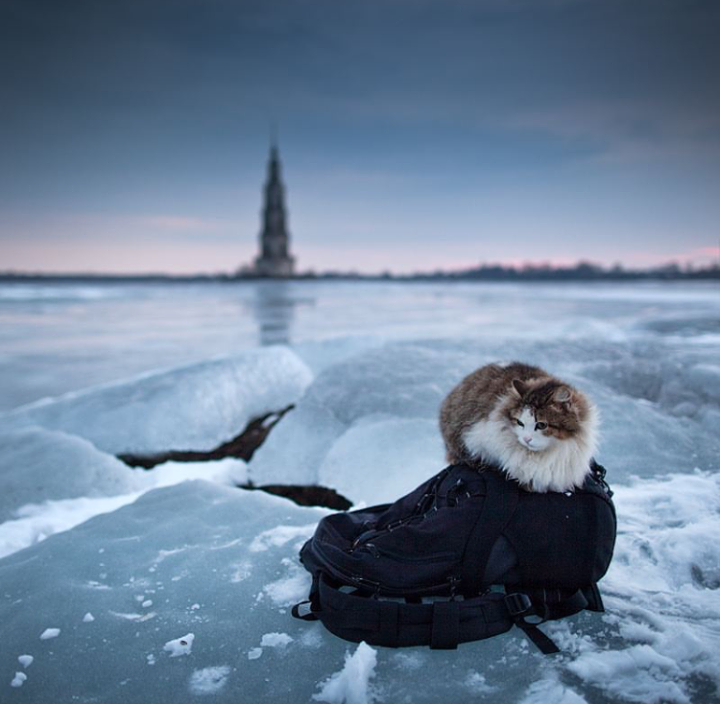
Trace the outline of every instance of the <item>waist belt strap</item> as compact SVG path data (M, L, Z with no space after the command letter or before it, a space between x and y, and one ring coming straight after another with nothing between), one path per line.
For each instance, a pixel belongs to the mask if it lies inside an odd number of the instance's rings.
M399 619L399 603L391 601L377 601L379 624L378 631L382 639L387 642L389 647L396 647L398 641Z
M433 606L433 611L430 648L434 649L456 649L459 643L460 629L460 602L454 601L446 602L435 602Z

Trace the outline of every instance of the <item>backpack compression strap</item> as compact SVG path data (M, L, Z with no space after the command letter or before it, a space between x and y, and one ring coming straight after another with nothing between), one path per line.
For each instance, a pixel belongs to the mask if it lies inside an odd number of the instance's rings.
M519 489L516 483L507 480L495 470L486 470L482 472L486 485L486 495L483 505L468 539L462 561L461 590L465 598L471 598L479 594L483 586L483 578L492 548L511 519L518 505L519 497Z

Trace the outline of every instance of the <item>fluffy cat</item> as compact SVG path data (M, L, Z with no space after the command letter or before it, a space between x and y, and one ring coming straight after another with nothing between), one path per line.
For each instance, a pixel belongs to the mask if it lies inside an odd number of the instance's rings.
M515 362L507 365L490 364L478 369L466 377L451 391L442 404L440 415L440 427L446 446L448 463L464 462L472 464L484 460L496 464L510 477L518 481L523 488L536 492L567 491L581 486L590 470L589 463L596 446L597 414L594 406L581 392L537 367Z

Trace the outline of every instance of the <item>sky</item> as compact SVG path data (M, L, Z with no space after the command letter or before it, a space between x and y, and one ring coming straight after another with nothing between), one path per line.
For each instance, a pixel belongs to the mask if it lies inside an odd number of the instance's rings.
M299 270L409 271L466 268L482 263L572 263L582 260L644 268L674 261L707 265L720 257L720 3L712 0L126 0L0 0L0 271L167 273L231 272L252 261L258 250L262 186L266 173L271 125L276 124L286 189L291 245Z

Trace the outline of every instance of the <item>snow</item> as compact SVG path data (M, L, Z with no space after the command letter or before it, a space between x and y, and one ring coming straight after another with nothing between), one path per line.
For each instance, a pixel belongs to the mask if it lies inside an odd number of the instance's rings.
M213 695L218 693L226 686L231 669L229 666L213 666L197 670L191 674L189 684L189 690L191 694L200 695Z
M338 672L334 674L320 686L320 692L314 695L313 699L331 704L372 704L375 698L370 688L370 681L374 675L377 659L377 651L361 641L352 655L346 655L344 667Z
M40 701L64 691L81 700L175 702L191 695L229 704L240 698L259 701L404 702L427 704L448 700L492 700L498 704L720 701L720 549L714 537L720 532L720 301L715 288L667 286L398 286L328 287L339 299L319 294L317 315L311 306L298 315L299 345L251 350L89 388L9 412L0 419L0 565L3 687L24 685ZM317 624L292 620L288 608L307 597L311 578L297 561L297 550L328 510L299 507L284 499L236 488L245 483L318 484L334 488L357 505L391 501L443 467L444 456L436 412L444 396L461 377L484 362L519 358L545 367L582 388L597 402L603 419L599 458L615 491L619 530L614 562L600 585L607 609L604 615L585 613L543 627L563 649L560 657L542 657L518 630L448 652L417 648L396 651L342 642ZM237 434L250 418L296 403L250 461L168 462L150 471L130 469L114 456L118 452L210 448ZM349 309L351 298L371 289L384 299L359 300ZM305 314L315 316L315 329L299 325ZM32 663L29 680L14 673ZM0 357L0 377L12 376ZM60 637L37 641L46 631ZM290 299L301 300L292 284Z
M315 524L310 524L306 526L293 526L279 525L254 537L249 546L250 552L259 552L264 551L272 547L280 547L292 540L304 542L311 536L315 528Z

